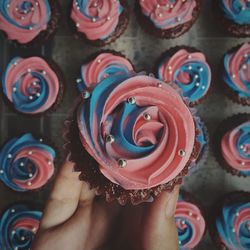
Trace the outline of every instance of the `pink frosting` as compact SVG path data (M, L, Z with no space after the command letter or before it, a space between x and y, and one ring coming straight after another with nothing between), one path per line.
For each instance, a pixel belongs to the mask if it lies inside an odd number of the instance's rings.
M33 231L35 234L38 229L40 222L41 221L30 218L23 218L25 219L17 220L13 226L12 230L23 229L29 231Z
M143 75L129 78L118 85L109 95L106 101L102 115L100 124L96 122L96 117L92 125L94 145L89 135L86 131L86 123L81 120L81 107L78 113L78 125L80 132L80 137L83 144L86 149L95 159L99 163L100 171L111 181L120 185L125 189L146 189L169 182L173 179L182 171L189 161L194 146L195 132L195 127L193 117L190 111L177 91L171 86L152 77ZM148 141L157 147L149 154L145 156L137 156L136 153L132 154L125 153L122 148L115 143L111 143L105 142L106 136L112 125L108 120L108 116L111 114L115 117L118 115L116 109L119 104L126 102L131 97L135 97L137 106L146 108L143 113L139 114L133 126L133 140L137 146L142 146ZM121 158L126 159L127 163L126 167L120 167L116 160ZM144 120L143 115L147 112L151 117L150 121ZM105 144L101 144L98 138L101 134ZM184 157L180 152L184 149Z
M78 31L84 33L89 40L93 40L104 39L110 35L114 31L117 26L119 21L120 11L120 6L121 6L119 1L109 0L89 0L85 9L81 9L81 6L78 6L77 0L73 0L73 5L71 13L71 17L75 23Z
M142 12L147 16L149 16L156 26L162 29L168 29L187 22L191 20L192 20L192 15L193 11L196 6L196 1L194 0L185 0L187 1L178 0L174 3L168 0L140 0L140 5L142 9Z
M56 74L45 60L39 57L32 57L24 59L21 58L16 61L16 65L14 64L9 66L5 79L6 93L8 99L13 103L13 88L15 83L19 80L21 81L20 88L16 91L20 91L23 95L28 96L28 88L32 88L35 93L39 90L39 86L34 86L33 83L39 81L36 77L32 75L32 72L35 72L39 74L42 74L48 86L48 90L49 92L48 97L45 103L39 108L33 112L29 112L34 114L43 112L49 109L56 101L59 90L59 80ZM30 70L30 72L27 71Z
M177 228L184 229L187 227L186 222L184 221L188 221L192 228L192 232L189 233L193 235L192 236L191 239L185 244L184 249L193 249L201 240L204 234L205 230L205 221L203 217L199 208L195 205L191 203L183 201L178 201L176 209L175 216L177 218L176 223Z
M81 72L81 73L84 83L88 89L91 89L95 87L95 85L108 76L105 72L106 69L113 66L116 67L120 66L120 69L129 72L129 71L133 72L133 67L131 63L125 58L124 57L115 55L111 53L102 53L99 55L93 60L90 63L82 65Z
M55 167L53 162L54 160L52 156L49 152L34 147L26 148L18 153L15 158L15 161L19 161L18 160L23 158L27 158L31 160L35 166L36 170L35 174L27 180L22 180L24 181L13 179L13 182L20 187L27 190L31 190L39 188L45 185L52 176L54 172ZM30 156L29 152L31 151L33 152ZM31 185L28 184L31 183Z
M11 0L9 3L8 13L9 17L13 22L9 22L4 16L0 14L0 30L3 30L7 35L9 40L17 40L19 43L24 44L29 42L33 40L41 31L46 30L50 13L48 13L47 3L43 0L38 1L36 0L28 0L33 5L32 10L27 13L23 13L19 5L25 1L15 0ZM27 29L26 27L28 26L33 28Z

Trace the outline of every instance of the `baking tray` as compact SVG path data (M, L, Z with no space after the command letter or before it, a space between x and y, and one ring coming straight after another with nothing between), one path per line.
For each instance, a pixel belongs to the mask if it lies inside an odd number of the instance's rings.
M219 28L218 22L212 9L212 2L215 0L203 0L201 15L190 31L179 38L170 40L163 40L155 38L147 34L142 30L137 22L133 12L134 1L130 0L130 22L127 30L118 40L105 48L119 51L128 57L134 64L137 71L144 71L151 72L154 63L161 54L169 48L178 45L184 45L193 46L203 51L207 56L213 72L212 91L211 95L201 104L197 107L198 113L205 122L211 138L218 124L225 118L239 112L247 112L249 108L231 102L221 91L218 87L221 82L218 72L219 63L223 53L232 47L250 39L240 39L231 37L224 33ZM15 56L41 55L47 57L51 57L59 64L65 75L66 79L66 92L62 103L56 112L37 118L28 117L15 113L4 102L2 96L0 96L0 145L4 143L8 138L27 132L39 132L46 137L48 137L56 144L59 149L61 157L63 152L62 146L63 146L62 132L63 122L75 98L77 98L76 81L75 81L81 65L85 58L98 50L98 49L74 38L68 24L68 16L70 0L60 0L63 13L63 18L61 22L60 27L53 41L44 46L33 49L17 49L10 44L2 37L0 37L0 75L10 59ZM250 184L249 179L245 178L233 177L220 168L213 155L210 144L210 150L207 162L202 166L191 176L185 178L184 187L198 198L204 206L207 212L209 212L214 201L221 195L230 191L237 190L241 190L250 191ZM46 187L38 191L26 193L19 193L11 191L7 187L0 183L0 212L10 204L17 201L36 201L44 205L52 185L51 181ZM201 250L211 250L215 248L207 232L205 237L196 249Z

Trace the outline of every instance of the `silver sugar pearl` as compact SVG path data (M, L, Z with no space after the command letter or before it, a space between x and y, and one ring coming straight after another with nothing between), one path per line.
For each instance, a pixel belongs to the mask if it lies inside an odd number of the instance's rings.
M84 99L88 99L90 96L90 92L88 91L84 91L83 90L82 95Z
M116 140L115 139L113 135L107 135L106 138L106 142L108 143L112 143Z
M182 150L179 150L178 155L179 153L179 156L183 157L187 154L186 153L184 149L180 149Z
M147 119L147 121L151 120L151 118L150 114L146 113L143 115L143 116L146 121Z
M135 104L136 102L136 101L135 97L129 97L127 100L128 103L131 104Z
M119 167L123 168L127 166L127 161L124 159L119 159L118 162Z

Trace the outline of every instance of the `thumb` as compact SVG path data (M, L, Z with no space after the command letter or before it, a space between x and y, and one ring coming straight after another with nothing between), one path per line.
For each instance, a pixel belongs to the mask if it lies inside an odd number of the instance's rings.
M148 206L143 222L143 227L145 228L145 232L143 238L143 249L148 250L162 250L160 249L169 250L178 250L178 237L175 222L174 216L179 193L179 186L176 186L172 193L163 192L159 197L157 197L155 201Z

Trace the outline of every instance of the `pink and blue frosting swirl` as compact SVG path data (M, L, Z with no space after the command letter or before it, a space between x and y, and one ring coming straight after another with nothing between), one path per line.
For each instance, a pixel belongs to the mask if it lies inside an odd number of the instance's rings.
M186 201L185 201L181 194L178 200L175 215L175 220L178 232L179 246L180 250L187 250L192 249L198 245L202 238L204 234L206 226L204 217L203 216L199 208L193 203Z
M34 138L31 134L25 134L19 138L14 138L10 140L1 148L0 155L0 180L10 188L16 191L22 192L30 190L38 189L45 185L52 176L54 172L54 160L56 156L54 149L47 145L43 143L43 139L38 140Z
M75 24L78 31L86 35L87 39L92 40L104 40L111 36L114 32L119 22L119 18L124 9L119 0L73 0L73 3L71 13L71 17Z
M37 57L32 57L26 58L16 57L11 60L6 69L2 77L2 83L3 91L8 100L13 104L14 108L20 112L28 114L36 114L44 112L51 108L56 101L59 93L60 83L57 75L47 62L43 58Z
M238 171L240 171L243 175L250 176L250 121L243 123L229 131L224 135L221 141L221 152L224 159L227 163L230 166Z
M223 11L226 18L238 24L242 25L247 24L249 25L250 23L250 17L249 19L250 13L250 1L246 0L220 0L219 3L222 10Z
M224 61L223 79L226 84L241 97L244 98L250 98L250 45L249 43L245 43L242 45L236 50L232 52L226 53L224 57Z
M48 0L1 0L0 5L0 30L4 31L7 35L8 39L17 41L22 44L28 43L38 36L41 31L46 30L48 24L51 18L51 8Z
M190 52L185 49L180 49L171 56L166 56L159 65L157 74L160 79L166 82L172 82L176 84L182 91L184 96L188 98L190 101L195 103L205 96L208 91L210 87L211 81L211 70L209 65L204 54L200 52Z
M246 250L250 249L250 202L238 202L234 204L227 204L221 209L220 214L216 219L216 229L221 241L228 249L233 250Z
M154 24L157 28L165 30L168 29L173 28L179 25L185 24L187 22L191 21L193 17L192 14L194 10L197 5L196 0L184 0L186 1L180 0L139 0L140 4L143 14L150 18L150 19Z
M21 204L16 205L12 206L6 210L0 219L0 242L1 250L27 250L31 248L32 242L37 231L39 226L42 215L42 211L34 210L30 209L27 205Z
M77 84L78 88L81 93L86 90L92 90L95 85L99 83L106 78L112 75L121 75L123 74L128 75L135 70L133 70L133 65L124 57L113 54L109 52L105 52L100 54L95 58L95 59L90 62L83 65L82 64L81 71L81 77L77 79Z

